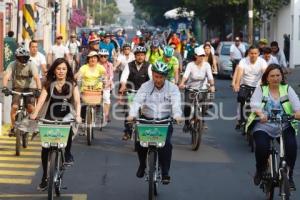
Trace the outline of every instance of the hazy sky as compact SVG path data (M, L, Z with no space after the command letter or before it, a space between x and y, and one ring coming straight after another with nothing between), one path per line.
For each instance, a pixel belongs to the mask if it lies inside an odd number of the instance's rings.
M131 3L130 4L130 0L116 0L116 1L121 12L122 13L127 14L132 13L133 15L133 7Z

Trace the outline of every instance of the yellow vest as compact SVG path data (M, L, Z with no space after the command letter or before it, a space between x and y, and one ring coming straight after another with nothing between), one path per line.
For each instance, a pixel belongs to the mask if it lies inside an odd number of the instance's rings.
M280 102L282 106L285 113L289 115L291 115L294 113L293 110L291 103L289 102L288 95L288 89L289 85L285 84L286 85L280 84L279 86ZM262 90L263 96L261 107L262 108L264 108L265 105L269 96L269 86L261 86ZM252 112L248 118L246 125L246 133L249 129L249 128L253 123L257 116L255 112ZM295 120L294 119L291 123L291 126L294 128L296 135L298 131L298 122Z

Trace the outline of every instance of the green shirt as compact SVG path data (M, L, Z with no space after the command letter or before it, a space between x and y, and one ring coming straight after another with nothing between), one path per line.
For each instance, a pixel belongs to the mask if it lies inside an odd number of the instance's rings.
M164 63L168 66L169 70L169 72L167 78L169 81L173 81L175 78L175 71L178 70L179 66L179 63L177 58L173 56L172 56L171 60L168 63L164 61L163 57L158 60L159 61L163 62Z
M5 72L8 73L12 73L11 77L12 77L13 88L16 89L29 89L27 88L35 89L37 88L36 83L33 77L34 75L38 76L38 71L36 66L33 62L29 61L25 66L15 61L12 61L8 66Z
M153 65L155 63L157 63L155 62L163 57L163 50L159 49L158 50L157 52L152 52L151 54L151 50L148 50L146 56L148 58L148 62Z

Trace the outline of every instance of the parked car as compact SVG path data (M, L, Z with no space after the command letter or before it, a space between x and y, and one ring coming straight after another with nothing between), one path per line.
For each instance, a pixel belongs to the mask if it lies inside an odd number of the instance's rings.
M232 41L221 41L218 46L216 52L217 57L218 55L218 75L221 77L226 77L231 78L232 76L232 63L230 59L230 48L233 43L234 45L234 42ZM248 43L243 42L243 43L245 46L247 50L249 47Z

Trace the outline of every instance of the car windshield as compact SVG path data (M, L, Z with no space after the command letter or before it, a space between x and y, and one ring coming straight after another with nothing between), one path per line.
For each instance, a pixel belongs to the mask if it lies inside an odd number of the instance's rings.
M221 53L221 55L230 55L230 49L231 45L225 44L222 46Z

